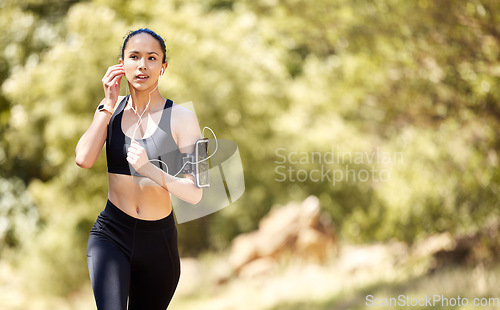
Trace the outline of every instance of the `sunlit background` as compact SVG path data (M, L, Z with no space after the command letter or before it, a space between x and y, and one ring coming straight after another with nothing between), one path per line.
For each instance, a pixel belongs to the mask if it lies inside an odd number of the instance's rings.
M80 169L74 162L74 147L90 124L96 107L103 96L101 79L108 67L118 62L124 36L131 30L148 26L166 39L169 65L160 83L160 93L178 103L192 101L201 126L211 126L219 137L237 142L245 175L246 192L239 200L213 215L178 225L183 273L171 309L231 309L300 310L364 309L402 295L405 301L435 295L450 299L467 298L468 304L454 305L453 309L494 309L495 298L500 298L499 170L500 130L500 2L492 0L437 1L363 0L109 0L80 1L76 0L0 0L0 309L94 309L85 253L89 230L105 204L107 195L105 152L91 169ZM428 309L451 309L438 302ZM402 305L391 305L383 309L399 309ZM472 306L476 297L484 304Z

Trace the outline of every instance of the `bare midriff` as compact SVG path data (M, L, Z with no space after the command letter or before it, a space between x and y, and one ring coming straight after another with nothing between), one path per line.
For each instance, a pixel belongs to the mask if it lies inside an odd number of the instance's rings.
M121 174L108 173L109 187L108 199L121 210L131 216L139 219L148 220L158 220L166 217L171 213L172 209L170 195L168 191L147 178Z

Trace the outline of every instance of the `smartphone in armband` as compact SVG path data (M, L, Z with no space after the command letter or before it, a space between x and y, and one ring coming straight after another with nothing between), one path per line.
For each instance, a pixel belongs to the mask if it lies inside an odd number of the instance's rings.
M194 165L195 179L195 183L198 188L208 187L210 186L209 177L209 171L208 150L208 146L209 138L201 138L196 141L195 146L195 160L196 164Z
M185 154L187 155L183 155L181 159L182 161L180 165L180 166L184 168L180 171L180 173L185 174L192 174L194 173L192 167L193 166L192 164L194 161L192 154Z

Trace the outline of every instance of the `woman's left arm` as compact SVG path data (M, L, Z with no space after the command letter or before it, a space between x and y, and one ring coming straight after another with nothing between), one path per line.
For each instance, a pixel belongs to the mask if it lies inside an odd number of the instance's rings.
M167 173L150 162L144 149L139 143L134 140L128 150L127 160L134 168L140 174L149 178L167 190L178 198L192 204L196 204L201 200L203 192L201 188L196 188L193 175L184 175L184 177L180 178ZM194 149L195 141L201 137L199 125L195 114L189 110L178 106L172 109L172 117L174 117L174 110L175 108L175 122L172 120L172 130L175 134L177 138L177 143L181 153L192 153ZM182 129L179 127L182 123Z

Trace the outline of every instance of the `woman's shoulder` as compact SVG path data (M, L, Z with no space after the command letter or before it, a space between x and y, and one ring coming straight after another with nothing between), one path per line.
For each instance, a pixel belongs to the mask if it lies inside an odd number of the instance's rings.
M182 105L177 105L179 104L172 103L172 117L176 120L180 122L191 121L196 120L196 114L190 109Z
M114 107L114 109L116 112L119 108L121 104L122 105L125 99L129 97L127 96L118 96L117 102L116 103Z
M172 128L176 138L176 142L179 143L179 138L183 141L187 141L186 144L192 144L197 139L200 134L200 130L198 122L196 115L193 111L186 107L181 105L173 104L172 107L172 116L171 123L173 128ZM182 141L181 144L185 144Z

